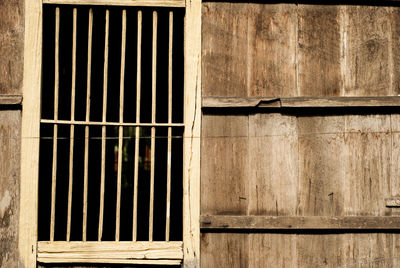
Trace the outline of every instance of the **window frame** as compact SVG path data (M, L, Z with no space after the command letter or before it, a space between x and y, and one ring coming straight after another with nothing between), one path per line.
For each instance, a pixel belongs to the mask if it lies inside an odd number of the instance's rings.
M40 123L42 60L42 8L44 3L81 4L135 6L158 6L162 3L167 3L171 6L181 6L185 1L184 36L184 123L183 162L183 267L200 267L200 143L201 121L201 0L141 0L134 1L130 0L25 0L24 74L23 81L23 94L21 144L21 174L19 230L19 258L21 267L36 267L37 263L38 241L37 242L38 207L39 149ZM136 263L157 263L158 260L151 262L138 258ZM111 242L121 246L122 242ZM92 242L105 244L106 242Z

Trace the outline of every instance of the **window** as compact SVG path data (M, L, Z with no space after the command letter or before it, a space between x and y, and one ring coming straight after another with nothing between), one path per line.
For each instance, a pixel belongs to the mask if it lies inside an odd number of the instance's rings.
M135 1L49 0L45 1L27 0L26 17L24 90L21 179L20 254L24 267L35 267L37 261L47 263L183 264L188 267L197 267L199 263L199 221L200 75L200 2L194 1L187 4L180 0L158 1Z

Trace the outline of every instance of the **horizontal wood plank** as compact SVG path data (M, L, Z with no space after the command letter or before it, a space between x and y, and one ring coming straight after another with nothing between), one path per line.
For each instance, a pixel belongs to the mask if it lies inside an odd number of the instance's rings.
M183 242L48 242L38 242L38 262L49 263L53 262L60 263L66 263L70 262L79 263L115 263L138 264L179 264L183 258Z
M295 97L281 98L247 97L204 97L202 100L202 107L205 108L297 108L320 107L320 108L327 107L335 108L336 107L400 107L400 97L396 96L385 96L383 97Z
M185 7L185 0L110 0L54 0L43 0L43 3L48 4L63 4L86 5L95 5L118 6L141 6L162 7Z
M347 230L351 229L358 230L387 230L391 229L396 230L400 230L400 217L396 217L360 216L343 216L339 217L329 216L233 216L201 215L201 227L203 231L209 229L217 229L262 230L309 230L314 229L321 230L340 229Z
M0 105L21 105L22 103L22 95L16 95L0 94Z

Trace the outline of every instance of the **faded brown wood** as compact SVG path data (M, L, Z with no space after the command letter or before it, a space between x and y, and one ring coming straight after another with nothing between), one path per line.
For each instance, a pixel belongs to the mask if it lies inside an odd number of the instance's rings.
M390 173L391 145L390 122L390 116L386 115L368 115L364 116L354 115L346 116L346 128L344 164L345 173L343 175L347 178L343 183L344 195L345 215L378 215L383 216L389 213L390 209L386 208L385 199L391 196L390 187L390 182L391 178ZM398 180L398 176L392 178Z
M279 98L257 97L203 97L202 102L202 107L205 108L285 108L330 107L400 107L400 97L396 96L383 96L381 97L283 97Z
M272 216L295 215L297 207L298 157L298 153L297 122L296 117L272 113L273 114L257 114L249 116L248 175L241 178L243 183L248 183L248 195L245 197L248 201L248 213L251 215L268 215Z
M248 116L233 116L203 115L202 124L202 149L201 147L202 159L201 188L202 197L201 202L201 214L240 215L246 215L248 203L247 181L244 179L248 177Z
M0 110L0 146L1 150L0 157L0 241L0 267L17 267L19 262L18 249L18 236L19 230L18 226L19 216L20 192L19 194L20 184L20 155L21 127L21 111L10 111Z
M22 95L14 95L4 94L0 94L0 105L21 105L22 103Z
M294 53L296 45L296 29L297 17L295 11L295 5L290 4L276 5L271 4L267 5L250 3L243 4L221 3L203 3L203 18L202 51L204 79L203 84L203 96L297 96L296 86L295 57Z
M299 185L297 214L303 216L318 216L341 215L343 208L343 200L342 186L345 179L340 168L343 164L344 128L344 117L338 116L330 116L326 117L318 116L312 116L308 117L298 117L299 145L299 173L298 175Z
M374 216L290 216L235 216L205 215L201 215L201 227L203 231L221 229L229 230L230 229L253 230L323 230L381 230L400 230L400 217L382 216L384 217Z
M344 30L346 34L346 46L344 58L345 70L345 95L350 96L376 96L391 95L390 79L391 74L389 46L390 24L390 14L388 8L380 6L346 6L344 9Z
M298 44L297 53L291 52L297 54L298 70L298 79L297 83L299 95L304 96L339 96L342 87L341 66L341 40L340 7L336 5L298 5Z
M234 267L232 268L241 267L249 267L248 246L248 234L228 233L201 233L201 258L200 262L202 267Z
M0 94L19 94L22 92L23 66L24 59L23 55L24 37L24 1L20 0L2 0L0 3Z

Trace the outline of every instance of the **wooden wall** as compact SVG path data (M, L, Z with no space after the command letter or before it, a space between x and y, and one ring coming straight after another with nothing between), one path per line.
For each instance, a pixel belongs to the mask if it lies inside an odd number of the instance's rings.
M24 4L23 0L1 0L0 3L0 267L18 267L18 232L19 210L20 156L20 136L21 118L20 105L22 85L23 69L23 49L24 27Z
M400 116L397 110L376 110L366 108L357 110L297 110L268 112L264 110L204 110L202 122L201 187L201 215L314 216L384 216L399 215L399 210L385 207L385 198L400 195ZM400 87L400 7L375 6L232 3L203 3L202 62L202 97L251 97L264 96L285 97L310 96L398 96ZM275 231L203 231L201 241L201 267L398 267L400 263L400 234L393 231Z

